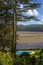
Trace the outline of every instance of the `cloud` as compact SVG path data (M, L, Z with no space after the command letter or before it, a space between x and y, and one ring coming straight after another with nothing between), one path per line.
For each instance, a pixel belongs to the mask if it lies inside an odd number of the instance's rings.
M39 12L35 9L31 10L27 10L29 11L27 12L29 16L38 16L39 14Z
M40 20L43 22L43 19Z
M27 12L23 12L21 13L25 16L38 16L39 14L39 12L35 9L31 10L30 8ZM23 5L23 4L22 5L21 3L19 7L22 11L24 6Z
M43 15L41 16L40 17L40 21L36 21L32 20L25 22L19 22L18 24L26 25L35 24L43 24Z
M31 17L29 16L36 16L36 18L39 14L39 13L36 9L30 10L32 9L28 10L27 12L23 12L21 13L25 16Z
M40 21L43 22L43 16L42 14Z
M32 22L35 24L43 24L43 15L41 15L39 21Z
M33 14L32 10L28 10L27 15L32 16L33 16Z
M38 16L39 14L39 12L35 9L34 8L33 13L34 16Z
M36 21L35 24L43 24L43 15L40 17L40 21ZM33 21L33 23L34 23L34 22Z
M20 4L20 8L23 8L23 6L24 5Z
M16 7L21 9L19 10L23 10L23 5L18 2L17 4L19 5Z

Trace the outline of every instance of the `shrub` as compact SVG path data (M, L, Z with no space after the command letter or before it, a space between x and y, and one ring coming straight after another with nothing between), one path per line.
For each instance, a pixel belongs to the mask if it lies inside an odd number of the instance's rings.
M10 53L7 54L5 53L0 52L0 65L12 65L13 61L12 63L13 58L12 58Z

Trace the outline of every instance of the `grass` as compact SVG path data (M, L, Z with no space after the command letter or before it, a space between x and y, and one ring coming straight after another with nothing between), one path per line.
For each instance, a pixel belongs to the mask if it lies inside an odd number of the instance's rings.
M43 32L22 32L24 31L20 32L22 31L18 32L17 31L18 37L18 38L17 42L21 43L19 42L23 43L36 42L43 42Z

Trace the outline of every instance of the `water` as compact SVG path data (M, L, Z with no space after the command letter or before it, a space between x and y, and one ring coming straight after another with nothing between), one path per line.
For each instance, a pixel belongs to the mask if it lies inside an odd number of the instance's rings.
M20 54L19 55L24 53L25 52L29 54L33 54L33 52L31 51L16 51L16 54Z

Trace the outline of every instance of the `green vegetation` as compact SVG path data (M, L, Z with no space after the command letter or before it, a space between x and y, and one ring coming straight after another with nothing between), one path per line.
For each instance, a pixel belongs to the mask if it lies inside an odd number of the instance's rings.
M17 30L20 31L30 31L39 32L43 32L43 25L41 24L35 24L37 25L34 24L32 25L18 25Z
M12 56L11 52L1 52L0 50L0 65L43 65L43 49L38 49L34 50L36 49L31 50L30 48L30 51L34 51L36 53L32 54L29 54L25 52L24 53L20 55L16 55L15 59L14 57L13 59ZM13 63L13 61L14 61L14 62Z
M0 25L0 50L4 51L5 46L6 47L11 49L12 47L12 25L7 24L6 26L5 26L1 24Z
M38 8L40 5L39 3L35 3L35 2L33 2L33 0L0 0L0 65L35 65L36 64L36 60L37 58L34 56L31 57L29 54L23 53L22 55L19 56L19 55L17 55L15 56L15 52L16 52L16 26L17 26L17 21L26 21L31 19L36 20L38 21L38 19L35 16L31 16L32 17L24 16L24 15L22 15L22 12L27 12L29 10L29 7L30 9ZM23 9L21 8L17 7L20 6L22 4L25 5ZM9 26L9 24L14 24L12 25L12 28ZM10 48L10 51L8 51L8 48ZM19 1L20 4L17 4L18 2ZM13 31L13 34L12 34L12 31ZM41 57L42 55L38 57ZM13 51L11 52L11 50ZM32 61L32 59L34 60ZM41 61L42 64L41 65L43 64ZM12 34L12 35L11 35ZM42 53L41 54L42 54ZM35 61L34 61L35 60ZM34 61L34 62L33 61Z
M12 63L13 57L12 59L11 53L8 52L8 53L9 54L0 52L0 65L12 65L13 61Z

